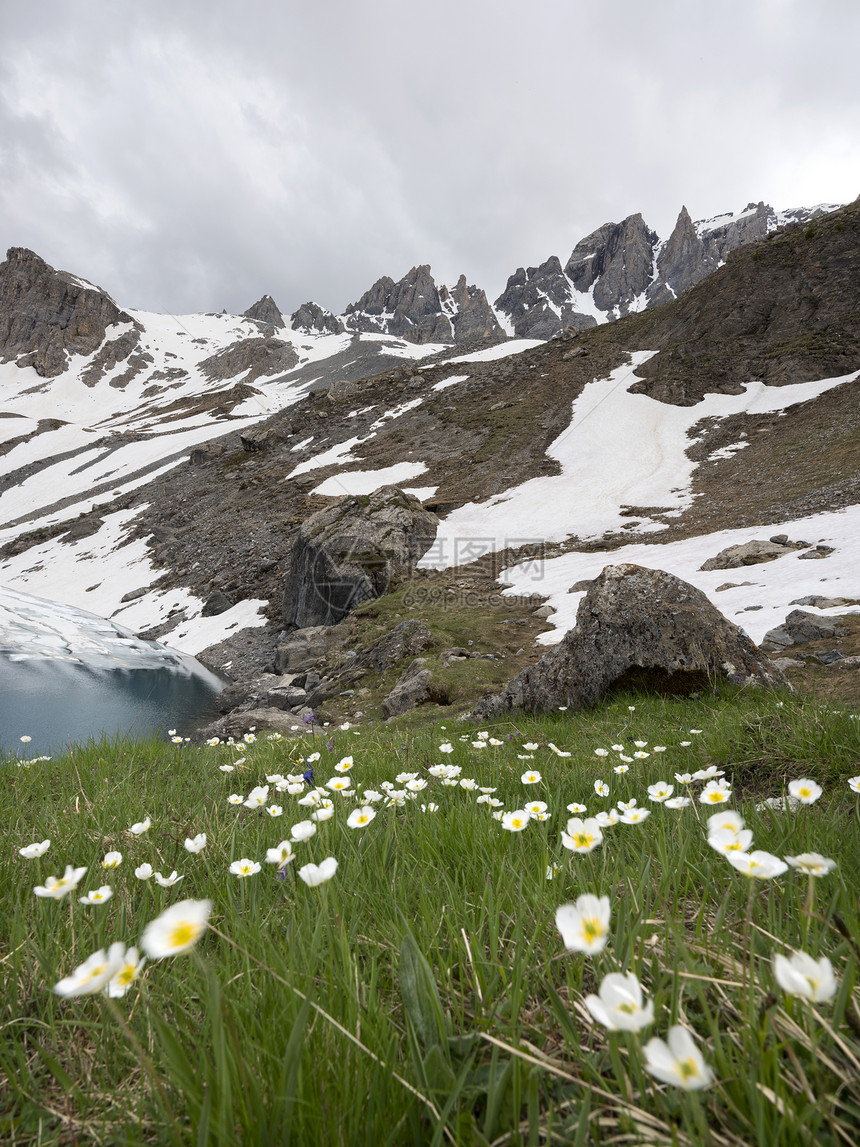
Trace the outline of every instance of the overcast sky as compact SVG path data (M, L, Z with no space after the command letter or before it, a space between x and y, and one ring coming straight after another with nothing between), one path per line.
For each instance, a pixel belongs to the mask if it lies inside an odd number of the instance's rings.
M860 192L860 2L846 0L336 0L3 0L0 9L0 247L29 246L51 263L103 285L122 305L176 313L221 309L240 312L266 292L288 313L309 298L339 312L385 273L397 279L415 264L430 263L438 284L465 274L495 298L517 267L568 254L578 240L602 224L639 211L659 235L667 236L683 203L697 220L762 199L777 208L853 200Z

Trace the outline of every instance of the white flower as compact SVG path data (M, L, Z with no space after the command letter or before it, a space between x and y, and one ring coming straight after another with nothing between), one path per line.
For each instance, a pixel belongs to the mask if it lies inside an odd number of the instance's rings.
M529 771L521 775L521 780L523 784L535 784L540 782L542 778L540 772L536 771Z
M684 747L688 747L693 743L690 741L682 741L678 743L680 744L680 746Z
M478 740L480 741L475 741L471 742L472 746L477 749L484 749L487 747L487 743L482 740Z
M613 767L613 771L618 775L622 775L628 771L629 771L629 764L621 764Z
M609 786L603 780L596 780L594 783L594 789L596 794L602 796L607 796L609 793Z
M568 758L572 755L570 751L566 751L560 750L554 743L548 743L548 747L556 756L564 758Z
M193 838L186 838L184 842L184 846L187 851L191 853L199 853L206 845L207 841L207 837L205 833L199 833Z
M347 777L340 776L332 778L326 782L326 786L330 791L343 792L350 789L352 784L351 779Z
M573 816L567 822L567 832L562 832L561 837L563 846L569 850L583 854L589 853L603 842L603 835L596 818L588 818L584 820Z
M608 827L617 824L619 819L619 814L614 808L607 811L601 811L595 814L595 819L599 826L604 827Z
M316 825L309 820L305 820L294 825L291 830L291 837L293 842L298 842L306 840L313 836L316 832Z
M635 747L639 749L643 749L647 747L648 742L644 740L636 740L633 742Z
M794 857L788 856L784 857L787 863L798 870L810 876L819 877L827 874L837 866L837 862L816 853L804 853Z
M223 772L228 773L234 771L234 765L229 763L225 763L219 766L219 770Z
M604 757L608 756L608 750L602 748L594 749L594 755L600 757Z
M438 811L438 805L432 802L425 804L421 804L420 808L422 812L434 812Z
M134 981L138 978L146 961L146 957L140 957L137 947L130 947L125 953L121 965L110 980L107 987L107 995L112 998L120 998L125 996Z
M280 784L277 785L278 791L285 791L291 795L297 795L303 792L304 784L302 781L291 781L287 780L284 785L283 790Z
M856 793L860 793L860 776L856 776L848 779L848 784L852 791Z
M339 761L335 766L335 770L342 773L350 770L353 766L354 761L352 756L346 756Z
M283 868L295 858L291 843L287 840L281 842L277 847L268 849L265 858L267 863L274 863Z
M490 737L488 743L490 745L496 747L501 746L505 743L501 740L496 738Z
M459 780L459 786L465 790L470 791L474 791L478 789L477 781L472 778L463 778Z
M736 812L728 809L708 816L707 827L708 835L712 835L718 831L724 829L737 834L744 828L744 819Z
M698 735L702 733L702 729L691 729L690 728L689 733L693 735Z
M395 782L402 785L417 778L419 774L416 772L399 772L395 778Z
M652 1000L643 1006L642 988L635 973L629 972L625 974L610 973L604 977L599 990L599 995L588 995L583 1002L595 1020L610 1030L638 1031L654 1022L654 1006Z
M602 951L608 941L610 914L609 896L598 897L592 894L584 894L579 896L575 903L562 905L557 909L555 917L556 925L568 950L585 952L591 954Z
M211 738L207 739L206 744L212 747L216 746L220 744L220 740L216 735Z
M352 829L366 826L376 817L376 811L372 806L368 805L355 809L351 812L346 821L347 827Z
M334 813L333 807L325 805L321 805L315 812L311 814L311 820L317 823L322 823L333 817Z
M661 803L671 797L674 791L674 786L661 781L649 786L647 790L650 800Z
M731 797L731 791L724 781L710 781L702 790L699 796L700 803L707 804L717 804L727 802Z
M275 818L280 817L283 812L282 806L274 804L266 807L266 812L270 817Z
M317 865L310 863L299 869L298 874L305 884L311 887L317 886L331 879L337 870L338 863L335 857L330 856Z
M241 795L237 794L232 794L227 798L229 803L236 805L241 805L244 803L244 799Z
M524 830L527 826L531 818L529 813L524 810L515 810L504 813L501 819L502 827L511 832L518 832Z
M693 781L710 780L724 775L724 770L720 770L714 764L706 769L696 771L693 775Z
M232 862L229 867L229 872L234 875L240 878L245 878L258 873L261 869L260 863L251 860L247 858L242 859Z
M212 908L212 901L188 899L177 903L167 909L147 925L141 939L141 946L149 959L157 959L182 953L193 947L205 931Z
M113 890L111 886L106 885L91 891L79 898L79 902L88 905L102 904L108 901L113 895Z
M38 886L34 888L34 892L37 897L46 898L60 899L75 889L82 878L87 871L87 867L76 868L67 864L63 877L48 876L44 886Z
M666 746L656 745L651 747L654 753L662 752L666 752Z
M751 845L753 836L752 831L745 829L735 832L728 828L721 828L708 835L708 844L717 851L726 854L733 852L746 852Z
M41 842L35 842L19 849L19 855L26 859L33 859L42 856L49 849L51 842L49 838Z
M713 1073L704 1060L689 1032L679 1026L669 1028L668 1043L655 1037L650 1040L643 1049L646 1059L646 1070L660 1081L689 1090L697 1090L707 1088L713 1080Z
M376 803L383 800L383 794L375 790L369 789L365 789L363 795L363 799L366 804Z
M419 792L428 787L428 782L423 778L415 778L415 779L408 781L405 786L408 791L413 792Z
M546 802L540 801L533 801L525 804L524 809L531 815L536 817L539 814L545 813L547 810L547 806Z
M102 867L106 869L115 868L121 864L123 858L121 853L117 851L109 851L104 857L102 863Z
M149 880L153 875L154 871L150 863L144 863L136 868L134 873L135 877L141 880Z
M624 744L613 744L611 747L614 752L620 753L624 753Z
M269 790L269 785L264 786L255 786L243 803L246 808L255 808L262 807L266 802Z
M760 849L751 853L741 852L730 852L726 853L729 863L740 872L752 878L768 879L786 872L788 866L779 858Z
M143 835L151 826L151 820L148 816L141 822L137 822L130 827L129 832L135 835Z
M630 824L634 824L642 822L650 816L650 810L643 808L631 808L620 816L619 819L622 823Z
M558 863L553 863L546 866L546 879L549 881L553 880L556 874L561 871L561 867Z
M453 752L453 745L449 742L445 742L438 747L440 752L448 754Z
M488 731L479 731L476 735L479 739L486 740L488 739L490 735Z
M183 876L179 876L176 870L173 870L169 876L165 877L159 872L155 872L154 875L155 881L162 887L166 888L171 887L176 883L183 879Z
M115 942L106 953L103 948L92 955L83 963L77 967L71 975L59 981L53 989L55 993L66 998L95 993L101 991L121 967L125 957L126 947L123 942Z
M642 759L649 758L650 754L642 750L638 750L632 755L637 759Z
M680 784L689 785L693 783L693 776L689 773L676 773L675 778Z
M629 801L617 801L617 808L623 813L624 813L629 811L637 806L637 798L633 798Z
M566 805L567 811L576 814L586 813L587 809L587 806L574 802Z
M318 751L308 755L305 759L305 763L309 764L313 764L319 761L321 755Z
M675 809L682 808L688 806L691 802L690 798L682 796L674 797L664 802L664 807Z
M794 780L789 783L788 788L789 794L799 801L803 804L813 804L822 794L822 788L813 780L805 778L798 780Z
M778 984L788 994L802 996L814 1002L822 1002L831 998L837 991L837 984L830 961L826 956L816 960L805 952L799 951L787 957L778 954L773 957L774 974Z
M539 743L527 742L529 743L524 743L522 747L529 752L533 752L539 748Z

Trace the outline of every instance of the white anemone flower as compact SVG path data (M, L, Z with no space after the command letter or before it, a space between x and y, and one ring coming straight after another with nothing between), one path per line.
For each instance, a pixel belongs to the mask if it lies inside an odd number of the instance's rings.
M610 903L608 896L598 897L592 894L583 894L572 904L561 905L556 911L555 922L567 950L592 954L602 951L609 937Z
M856 793L860 794L860 776L856 776L848 779L848 784L850 789Z
M689 785L693 784L693 774L689 773L676 773L675 778L680 784Z
M48 876L44 886L36 886L33 891L37 897L46 898L60 899L74 890L87 871L87 867L76 868L67 864L63 877Z
M668 1033L668 1043L655 1037L650 1040L643 1049L646 1059L646 1070L658 1080L686 1090L698 1090L706 1088L713 1082L713 1073L705 1062L690 1033L681 1026L672 1026Z
M629 771L629 764L620 764L613 767L613 772L618 775L622 775L628 771Z
M539 743L529 742L528 743L524 743L522 747L529 752L533 752L539 748Z
M191 853L199 853L207 845L207 835L204 833L200 833L192 838L186 838L184 842L184 846L187 851Z
M640 1030L654 1022L654 1004L650 1000L643 1006L643 993L638 979L634 973L610 973L604 977L599 989L599 995L590 994L582 1002L596 1021L611 1031L621 1030L635 1032Z
M246 878L256 874L261 870L261 866L259 862L253 861L248 858L243 858L231 863L229 867L229 872L234 875L240 878Z
M651 814L650 810L643 808L632 808L620 815L619 819L622 823L629 824L635 824L640 823L648 818Z
M661 803L670 798L674 791L674 786L662 781L649 786L647 791L650 800Z
M106 953L104 948L96 952L74 970L70 976L59 981L53 989L56 994L68 998L99 992L106 986L122 965L126 952L126 945L121 942L114 942Z
M134 824L129 828L129 832L135 835L141 835L148 831L151 826L151 819L147 816L142 822L138 822Z
M832 859L826 858L819 854L811 852L792 857L788 855L784 858L789 865L801 872L814 877L820 877L826 875L837 867L837 862Z
M270 817L275 818L280 817L283 813L283 807L276 804L266 806L266 812Z
M574 814L579 814L587 812L587 806L576 802L566 805L566 810Z
M449 742L445 742L438 747L438 751L444 753L448 754L454 751L453 745Z
M727 830L737 834L744 829L744 821L741 815L733 810L726 810L710 815L707 820L707 829L708 835L712 835L720 830Z
M351 829L363 827L372 822L376 815L376 811L371 805L367 805L360 808L354 809L347 818L346 825Z
M298 875L307 886L314 887L326 882L333 877L338 867L338 863L335 857L331 856L322 861L319 865L309 863L298 870Z
M753 835L751 830L745 829L735 832L727 828L721 828L710 834L707 839L709 845L717 851L726 854L734 852L747 852L752 843Z
M257 786L253 788L243 803L246 808L255 808L262 807L266 802L268 797L269 785L264 786Z
M346 756L339 761L335 766L335 771L343 773L348 771L353 767L354 761L352 756Z
M731 799L731 791L724 781L710 781L702 790L699 795L699 802L705 804L717 804L724 803Z
M148 880L155 874L151 864L147 863L143 863L135 869L134 873L135 877L141 880Z
M600 757L604 757L608 756L608 750L602 748L594 749L594 755Z
M815 781L807 778L791 781L788 786L788 790L790 795L803 804L813 804L822 794L823 790Z
M726 856L730 864L740 872L749 877L759 879L770 879L787 871L788 866L780 858L761 850L756 850L751 853L743 852L728 852Z
M547 806L546 802L537 800L525 804L524 809L531 815L535 817L547 811Z
M298 842L306 840L313 836L316 832L316 825L309 820L299 822L292 827L291 832L291 837L293 842Z
M51 843L50 839L46 839L41 842L35 842L19 849L19 855L26 859L32 859L37 858L45 854L50 847Z
M319 823L326 821L334 817L334 808L329 805L321 805L311 816L312 821Z
M121 864L123 858L121 853L117 851L111 851L106 853L102 862L102 867L106 869L116 868Z
M126 950L120 967L110 980L105 991L110 998L121 998L125 996L133 983L139 976L146 962L146 957L140 957L137 947L131 947Z
M563 846L571 851L583 854L590 853L603 842L603 834L596 818L588 818L584 820L577 817L573 817L568 820L567 831L560 834Z
M178 875L177 870L173 870L170 875L165 877L158 871L154 873L154 879L161 887L168 888L179 882L179 881L185 877Z
M265 858L267 863L272 863L276 864L280 867L284 867L295 858L291 842L284 840L274 848L268 849Z
M502 827L509 831L514 832L522 831L528 826L529 822L532 818L528 812L524 810L513 810L503 814L501 821Z
M697 771L693 773L693 780L696 781L710 780L724 776L724 770L720 770L714 764L705 769Z
M105 903L112 898L113 894L112 886L106 885L86 893L83 897L79 897L79 902L86 905L97 905Z
M612 826L617 824L619 819L619 812L615 809L611 809L607 811L601 811L597 813L594 818L599 826L604 827Z
M605 796L609 795L609 786L603 780L596 780L594 783L594 790L597 795L601 796Z
M158 959L183 953L191 949L205 932L212 909L212 901L187 899L173 904L145 927L141 940L141 946L149 959Z
M239 794L231 794L227 799L230 804L238 806L244 804L244 798Z
M677 809L685 807L691 804L691 799L684 796L670 798L664 802L664 807L668 808Z
M524 784L535 784L540 783L542 777L540 772L535 770L530 770L521 775L521 782Z
M774 975L779 985L786 993L801 996L815 1002L823 1002L831 998L836 993L838 985L829 959L822 956L818 961L802 950L787 957L777 954L773 958Z

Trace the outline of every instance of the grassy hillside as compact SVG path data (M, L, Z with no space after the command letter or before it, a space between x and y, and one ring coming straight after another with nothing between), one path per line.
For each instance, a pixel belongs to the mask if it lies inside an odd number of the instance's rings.
M860 773L860 732L853 711L752 692L719 691L688 699L617 697L593 711L487 726L311 728L300 742L256 739L245 745L92 744L50 761L3 760L0 951L0 1140L12 1144L541 1144L852 1144L860 1124L860 991L856 986L860 844L857 795L847 783ZM101 947L138 944L147 924L183 899L212 901L208 930L181 955L149 960L124 996L59 996L52 989ZM706 841L706 818L727 808L739 812L754 835L750 847L782 857L817 851L837 864L818 880L791 868L771 879L750 880ZM352 828L347 818L364 802L327 787L332 811L281 870L265 856L322 806L299 805L309 788L278 792L276 776L299 776L311 766L321 787L331 780L382 794L367 825ZM604 1029L583 1002L611 972L633 972L654 1007L654 1022L638 1034ZM567 949L554 914L586 892L606 897L610 914L603 949L590 954ZM775 979L773 957L797 949L831 960L838 987L826 1001L787 994ZM593 814L634 799L648 819L604 827L602 845L580 856L560 839L575 803ZM677 1078L702 1090L660 1082L647 1071L646 1045L676 1024L691 1032L703 1062L688 1053ZM815 780L823 795L794 811L756 807L800 777ZM685 784L674 777L710 768L724 771L730 795L719 803L701 803L707 779ZM68 864L88 868L76 889L60 900L33 895ZM534 801L547 808L522 831L509 831L492 814ZM335 876L314 888L303 883L299 869L336 857ZM649 798L648 787L664 781L692 802L676 809ZM144 864L182 879L167 889L134 874ZM228 800L269 784L266 800L256 809ZM262 867L249 876L231 875L230 864L246 858ZM88 906L79 897L108 884L111 899ZM26 860L18 849L49 838L45 854ZM187 852L183 841L202 832L208 840L200 852ZM460 770L448 785L437 774L439 764ZM123 854L117 868L101 867L110 851Z

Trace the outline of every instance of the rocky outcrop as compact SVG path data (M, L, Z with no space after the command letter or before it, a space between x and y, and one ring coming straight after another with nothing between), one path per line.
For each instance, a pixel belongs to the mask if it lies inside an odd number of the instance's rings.
M594 316L580 313L575 309L573 285L565 274L558 257L553 256L538 267L520 268L508 280L505 290L495 303L496 309L507 316L516 337L549 339L566 329L580 330L598 324Z
M450 290L444 286L439 289L440 303L445 311L450 315L455 343L496 342L505 338L504 332L487 300L485 292L474 285L467 285L466 276L461 275L456 285Z
M121 324L129 324L132 332L124 342L118 358L126 357L137 343L140 326L100 288L66 272L55 270L33 252L24 248L11 248L0 268L0 361L16 360L19 367L32 366L42 377L56 377L66 369L71 355L91 355L104 343L109 328Z
M286 324L284 318L273 298L269 295L265 295L243 313L243 317L262 323L274 329L286 329Z
M575 247L565 267L565 273L577 291L592 294L595 304L600 310L613 313L615 317L627 314L632 303L645 293L654 278L654 251L659 237L646 226L640 213L636 213L618 224L606 224L579 242Z
M433 543L439 519L424 509L416 498L393 486L384 486L368 497L344 497L307 518L297 531L285 573L287 585L282 602L283 617L289 627L299 628L334 625L362 602L386 593L393 581L405 577Z
M242 381L249 384L262 375L267 377L287 371L299 363L299 357L292 345L276 338L259 337L239 340L199 363L199 368L206 378L212 381L219 381L246 373Z
M426 658L416 658L404 672L390 693L382 702L382 710L384 718L389 719L427 702L445 703L448 697L443 697L435 687L431 671L425 668Z
M803 644L823 638L833 637L836 633L838 623L832 618L824 617L798 609L788 614L783 624L770 630L765 634L761 644L762 649L771 652L777 651L792 645Z
M291 316L291 329L311 334L339 334L344 332L345 328L340 319L330 311L312 302L305 302Z
M768 562L795 551L798 547L792 543L783 544L772 541L753 540L749 542L728 547L718 553L715 557L708 559L699 567L701 571L731 569Z
M354 665L368 668L377 673L383 673L405 657L410 655L414 657L435 644L432 635L425 625L419 620L411 620L400 623L367 648L355 657Z
M398 283L387 276L382 277L356 302L347 307L344 317L345 327L358 332L388 334L417 344L453 342L452 321L443 313L440 296L427 264L412 268Z
M510 681L501 694L482 699L475 714L484 718L511 710L552 711L562 704L575 711L594 704L611 688L633 685L680 691L697 689L718 678L771 687L785 685L784 677L737 626L730 623L699 590L667 572L628 564L605 567L579 605L576 627L536 663Z

